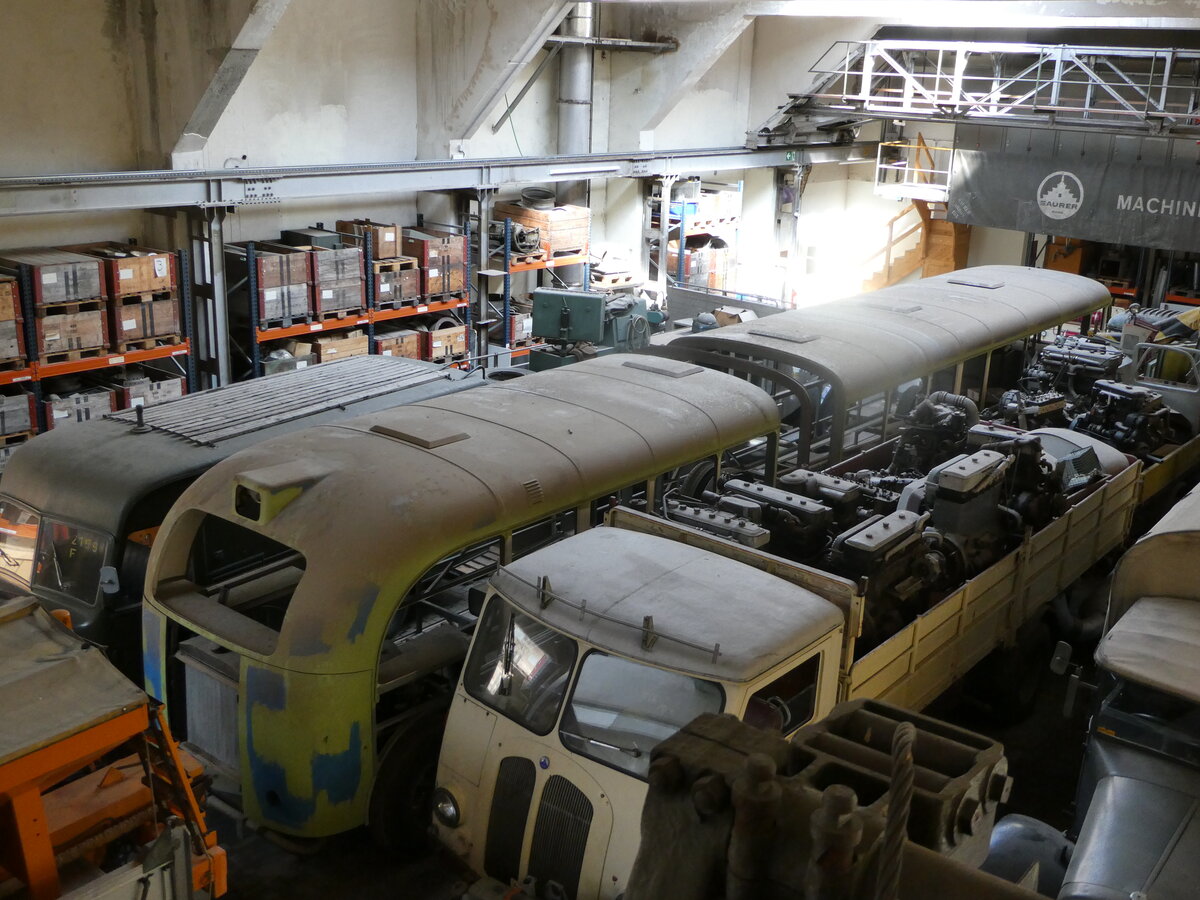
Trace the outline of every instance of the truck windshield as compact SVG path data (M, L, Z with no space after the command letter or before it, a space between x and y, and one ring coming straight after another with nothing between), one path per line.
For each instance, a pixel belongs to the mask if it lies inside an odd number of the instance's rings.
M561 741L568 749L642 779L646 778L652 748L702 713L719 713L724 702L723 689L717 684L592 650L584 659L572 697L563 715L560 730Z
M40 588L94 604L98 592L101 568L105 562L110 541L103 533L38 515L34 510L6 497L0 497L0 574L6 582L23 590Z
M501 596L496 596L489 603L481 618L463 676L464 689L472 696L536 734L546 734L552 729L566 691L576 656L575 642L570 638L515 610Z

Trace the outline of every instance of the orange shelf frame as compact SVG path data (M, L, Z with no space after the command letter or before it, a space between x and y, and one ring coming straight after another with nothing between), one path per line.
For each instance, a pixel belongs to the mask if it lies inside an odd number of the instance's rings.
M0 372L0 385L8 385L18 383L33 381L36 377L33 365L31 364L24 368Z
M454 297L448 300L426 303L389 310L373 310L357 316L309 323L303 323L287 327L263 330L258 332L256 338L258 343L318 333L342 330L390 320L463 308L467 302L464 297Z
M190 351L190 341L186 340L179 344L161 346L145 350L132 351L85 359L55 363L32 363L32 378L39 380L57 375L64 375L173 357L186 356ZM2 373L7 376L17 373Z
M520 272L533 271L566 266L587 264L591 258L587 248L581 253L563 257L551 258L537 262L511 265L508 270L510 274Z

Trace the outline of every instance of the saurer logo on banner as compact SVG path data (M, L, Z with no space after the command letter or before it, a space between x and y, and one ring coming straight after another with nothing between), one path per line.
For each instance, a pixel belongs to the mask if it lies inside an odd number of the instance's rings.
M1037 203L1043 214L1049 218L1059 220L1066 219L1074 215L1082 205L1084 194L1082 183L1073 173L1066 171L1056 171L1047 176L1041 183L1037 191Z

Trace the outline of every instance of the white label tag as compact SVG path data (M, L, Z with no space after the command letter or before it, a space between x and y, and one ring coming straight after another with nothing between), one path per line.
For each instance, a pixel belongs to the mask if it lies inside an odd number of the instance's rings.
M278 296L278 289L269 289L264 292L264 297L266 301L271 301L275 300Z
M332 299L334 293L332 289L323 289L322 292L322 299Z
M309 364L308 360L297 360L295 368L298 369L306 368Z
M56 419L60 419L69 418L73 415L72 411L65 411L55 410L53 413L53 417Z
M438 278L440 270L437 268L430 268L428 271L428 275L432 278Z
M135 329L137 326L137 321L134 319L126 319L122 321L122 326L123 330L127 331Z
M109 365L117 365L122 364L126 361L124 356L114 356L108 358L107 363Z
M416 307L417 312L424 312L428 310L428 305L420 305Z
M44 333L44 340L48 342L51 341L57 341L61 339L60 334L56 332L54 333Z
M153 262L154 270L156 277L166 277L168 273L168 259L165 257L156 257Z
M395 231L387 231L383 233L383 241L395 241Z
M57 272L43 272L41 276L42 284L55 284L58 280Z
M393 351L389 349L387 350L382 351L381 355L386 356L391 356L393 355Z
M335 348L330 347L325 349L324 352L325 355L334 355L339 351Z
M384 283L380 285L380 293L390 293L392 286L390 283Z
M131 402L130 407L133 408L145 406L145 397L135 397L131 398Z
M438 256L438 250L433 248L429 248L429 254L427 254L431 257L435 257Z
M311 324L309 327L310 332L314 332L323 330L323 324L319 323Z
M134 274L133 268L120 268L118 271L118 276L120 280L124 280L132 278Z
M435 348L439 348L443 345L443 341L433 341L432 343L432 347Z

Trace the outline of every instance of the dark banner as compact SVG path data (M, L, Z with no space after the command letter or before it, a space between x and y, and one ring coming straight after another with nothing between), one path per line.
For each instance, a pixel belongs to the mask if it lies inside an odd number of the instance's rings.
M1172 167L1156 165L1083 163L1079 158L1062 155L1056 157L961 149L956 151L949 192L948 217L953 222L1171 250L1200 250L1200 169L1192 165Z

